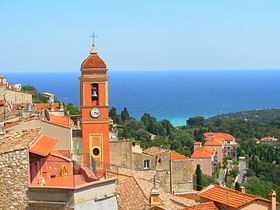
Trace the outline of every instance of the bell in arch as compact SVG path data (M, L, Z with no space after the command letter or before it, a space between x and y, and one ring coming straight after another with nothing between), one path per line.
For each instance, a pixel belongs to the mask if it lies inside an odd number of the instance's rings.
M98 96L96 90L93 90L92 93L92 97L95 98Z
M97 99L98 97L98 88L97 84L92 84L91 87L91 91L92 95L91 93L92 99Z

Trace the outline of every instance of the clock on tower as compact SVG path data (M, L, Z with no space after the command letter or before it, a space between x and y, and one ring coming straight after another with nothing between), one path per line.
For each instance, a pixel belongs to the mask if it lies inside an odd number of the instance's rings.
M85 163L89 164L94 159L94 165L98 171L100 169L104 169L109 166L110 162L109 145L109 128L108 105L108 85L107 70L106 65L97 53L94 44L89 55L83 62L81 66L80 89L80 97L81 117L82 139L83 152L84 154L83 159Z

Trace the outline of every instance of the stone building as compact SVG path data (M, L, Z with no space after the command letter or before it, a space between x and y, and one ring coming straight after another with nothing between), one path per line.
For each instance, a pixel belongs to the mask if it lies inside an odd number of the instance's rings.
M191 157L192 158L194 167L196 168L198 164L201 166L201 169L203 173L209 176L213 176L215 172L218 162L217 158L217 154L216 150L210 147L206 146L202 146L201 142L200 144L196 143L196 144L194 147L195 149Z
M221 162L221 158L222 159L225 157L232 158L236 158L237 156L237 149L239 146L239 145L236 141L235 137L229 134L216 132L217 133L212 132L208 132L203 134L205 143L206 142L215 142L213 146L215 146L216 149L218 154L218 162ZM208 144L211 145L211 143ZM220 146L217 145L221 144L220 145Z
M112 168L124 168L131 169L138 172L143 172L148 174L155 173L160 177L160 184L166 192L185 192L193 190L193 171L192 160L174 151L160 148L158 147L153 147L143 150L137 145L133 145L131 141L127 140L118 140L114 141L110 141L111 163Z

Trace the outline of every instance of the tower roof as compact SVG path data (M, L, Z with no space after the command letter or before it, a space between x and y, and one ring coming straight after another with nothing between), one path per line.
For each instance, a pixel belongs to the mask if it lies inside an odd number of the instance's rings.
M84 60L81 66L81 69L92 68L106 68L106 66L105 62L101 59L97 53L96 48L93 44L93 46L89 56Z

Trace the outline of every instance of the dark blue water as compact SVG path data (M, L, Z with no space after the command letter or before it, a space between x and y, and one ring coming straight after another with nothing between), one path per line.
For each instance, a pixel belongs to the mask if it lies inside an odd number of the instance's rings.
M109 100L110 106L114 106L119 110L127 107L131 115L140 118L145 111L160 119L169 119L176 125L180 125L184 124L187 117L199 115L209 117L217 114L247 110L276 107L280 107L280 71L252 71L175 71L153 72L125 72L109 71ZM22 84L29 84L36 87L40 91L46 91L54 93L58 99L79 105L79 71L75 72L45 73L0 73L6 76L11 83L18 82Z

